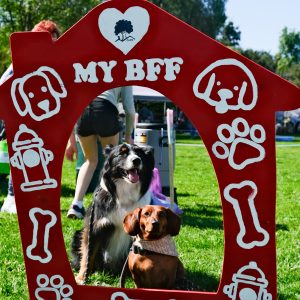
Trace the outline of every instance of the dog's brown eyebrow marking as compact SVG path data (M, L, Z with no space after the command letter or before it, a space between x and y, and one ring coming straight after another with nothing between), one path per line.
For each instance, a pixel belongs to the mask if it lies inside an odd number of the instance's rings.
M120 148L120 153L127 152L128 152L128 149L125 145Z

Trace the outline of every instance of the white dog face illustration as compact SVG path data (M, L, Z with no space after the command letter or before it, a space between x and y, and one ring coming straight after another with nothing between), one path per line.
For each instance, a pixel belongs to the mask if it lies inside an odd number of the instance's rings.
M38 121L48 118L56 114L60 111L61 102L61 98L65 98L67 96L67 92L61 79L57 72L51 68L46 66L42 66L35 72L28 74L21 78L15 79L12 84L11 90L11 94L15 108L22 117L28 114L35 120Z
M199 74L194 83L193 90L196 97L205 101L209 104L215 107L216 112L221 114L225 113L229 110L236 110L240 109L245 110L250 110L256 105L258 93L257 89L257 85L254 77L250 70L242 63L234 59L223 59L215 62L209 66L202 72ZM240 76L232 78L231 74L235 74L236 72Z

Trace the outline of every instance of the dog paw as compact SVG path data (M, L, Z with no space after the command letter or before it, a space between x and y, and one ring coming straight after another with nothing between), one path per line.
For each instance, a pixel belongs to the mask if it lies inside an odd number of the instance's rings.
M73 290L72 286L68 284L64 284L64 279L62 276L58 275L53 275L50 279L47 275L43 274L39 274L41 275L38 275L37 280L38 287L35 291L35 293L36 299L41 300L46 299L53 298L53 295L56 299L67 300L71 300L70 296L73 294Z
M241 118L236 118L231 125L227 124L222 124L218 126L217 133L219 140L213 144L212 149L215 156L220 159L228 159L228 162L231 167L237 170L240 170L244 168L248 165L253 163L258 162L263 160L265 156L265 149L261 144L266 140L266 134L264 129L261 125L257 124L250 127L248 123L245 119Z

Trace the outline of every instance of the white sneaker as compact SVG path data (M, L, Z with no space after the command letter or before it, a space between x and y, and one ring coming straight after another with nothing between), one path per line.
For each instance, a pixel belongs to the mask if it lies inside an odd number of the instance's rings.
M74 204L72 204L67 214L67 217L70 218L77 219L75 218L79 219L83 219L85 214L85 210L84 207L80 208L78 208L80 207Z
M4 212L16 214L17 213L15 200L15 196L7 195L7 196L4 200L4 202L1 208L1 212Z

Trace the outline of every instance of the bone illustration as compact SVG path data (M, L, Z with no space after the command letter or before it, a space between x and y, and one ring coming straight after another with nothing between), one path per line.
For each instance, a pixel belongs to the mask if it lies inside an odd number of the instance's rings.
M38 137L36 133L25 125L21 124L19 127L19 131L16 133L12 147L15 152L13 156L10 159L11 165L23 171L24 181L20 187L23 192L27 192L57 187L57 180L50 178L47 166L54 158L52 151L44 149L44 143L42 139ZM43 174L42 177L37 177L37 174Z
M268 243L269 239L269 235L267 231L261 227L259 220L257 211L254 202L256 196L258 191L256 184L254 182L247 180L237 184L233 183L228 185L224 190L224 196L227 201L232 204L235 213L240 229L236 239L238 245L245 249L251 249L256 246L260 247L264 246ZM251 193L248 197L248 199L237 199L231 196L231 193L233 190L245 188L243 187L251 187Z
M37 282L38 288L36 288L35 292L35 296L37 300L41 300L54 299L53 296L54 295L56 300L72 300L71 296L72 296L74 291L73 290L72 286L68 284L64 284L64 278L60 275L54 275L50 277L45 274L41 274L37 276Z
M258 94L257 84L253 74L246 65L235 59L229 58L216 61L210 65L198 75L193 85L194 95L198 98L205 101L211 106L215 107L215 111L220 114L224 114L229 110L244 110L248 111L254 108L257 102ZM235 71L240 75L234 82L228 81L229 75L233 68L239 70Z
M99 25L99 29L104 38L108 40L112 44L126 55L138 44L147 32L150 24L150 20L149 13L142 7L135 6L128 9L123 13L118 10L114 8L109 8L104 10L99 16L98 25Z
M39 69L20 78L14 80L11 87L11 96L15 107L20 116L26 116L28 113L35 121L41 121L59 113L61 106L61 99L67 97L67 91L61 78L55 70L46 66L41 66Z
M265 157L265 148L261 145L266 139L266 133L262 125L256 124L250 127L248 123L245 119L241 118L237 118L233 120L231 125L227 124L223 124L219 125L217 129L217 133L219 141L215 142L212 147L212 151L217 158L222 159L228 159L228 162L231 167L237 170L243 169L248 165L258 162L262 161ZM241 151L249 157L245 158L239 163L236 158ZM252 150L256 150L257 154L253 154L248 151L239 150L240 149L245 149L246 145Z
M251 261L248 265L241 267L232 277L232 283L224 286L223 291L230 299L235 300L272 300L272 294L267 291L268 281L265 276L264 272L260 269L255 261Z
M32 243L28 246L26 250L26 254L30 259L34 260L39 261L44 264L50 262L52 258L52 254L48 248L49 238L50 229L56 224L57 220L56 215L52 212L48 210L44 210L39 208L32 208L29 213L29 216L33 224L33 228ZM33 254L36 252L41 252L37 254ZM50 221L49 219L50 216Z

